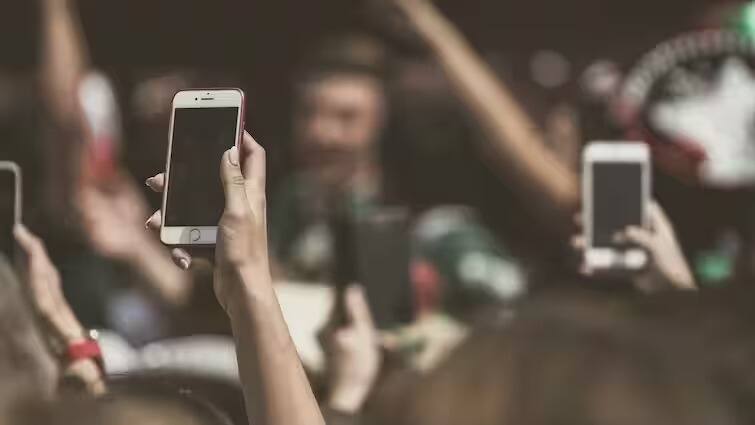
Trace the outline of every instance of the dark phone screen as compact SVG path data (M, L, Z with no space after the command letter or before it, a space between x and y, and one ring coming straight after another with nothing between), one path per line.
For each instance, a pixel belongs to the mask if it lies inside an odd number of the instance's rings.
M367 214L363 214L356 218L342 211L337 212L332 219L336 257L336 274L335 279L340 298L346 286L355 283L361 284L365 291L373 318L379 329L391 329L401 325L411 323L414 317L414 302L409 270L411 253L410 244L408 211L396 208L379 208ZM335 315L335 320L338 326L343 326L347 319L340 299Z
M173 135L165 221L165 226L216 226L221 218L224 202L224 197L220 177L220 161L224 152L235 144L236 140L239 107L220 107L218 108L176 108L174 114Z
M622 231L629 225L642 225L642 163L597 162L592 165L593 205L593 246L600 248L621 248L625 246L614 243L613 238L616 233Z
M357 263L357 282L361 283L365 289L368 300L376 325L381 329L389 329L401 325L410 323L413 319L413 294L410 278L410 246L408 213L402 209L383 208L357 220L356 229Z
M12 257L15 246L13 232L13 227L15 223L15 209L16 197L15 174L8 170L0 170L0 253L9 259Z

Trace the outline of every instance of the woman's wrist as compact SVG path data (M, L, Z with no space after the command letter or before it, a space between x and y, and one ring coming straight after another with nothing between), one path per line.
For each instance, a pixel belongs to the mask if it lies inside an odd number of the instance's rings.
M269 266L265 264L259 264L253 263L234 267L233 277L234 282L224 282L225 289L223 293L224 300L220 300L222 305L226 307L227 313L231 319L235 318L250 308L259 311L277 303L274 290L272 286L272 279Z

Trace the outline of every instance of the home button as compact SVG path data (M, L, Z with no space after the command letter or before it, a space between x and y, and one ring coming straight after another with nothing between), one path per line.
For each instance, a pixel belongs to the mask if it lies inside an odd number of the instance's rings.
M192 242L196 242L200 240L201 236L201 233L199 229L192 229L190 232L190 239Z

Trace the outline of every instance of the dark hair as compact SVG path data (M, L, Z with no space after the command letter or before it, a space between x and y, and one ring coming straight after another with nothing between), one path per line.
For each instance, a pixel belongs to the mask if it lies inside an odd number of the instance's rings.
M388 51L381 42L371 36L359 34L346 34L326 39L306 57L299 73L299 81L308 82L315 81L333 74L345 74L372 77L378 80L383 80L389 75L390 63Z
M142 372L108 376L108 395L104 398L108 402L117 402L121 399L160 401L168 405L172 404L178 406L187 411L202 424L223 425L230 425L236 423L246 423L243 395L239 386L226 381L177 372L156 370Z
M408 414L402 423L417 425L481 424L595 424L608 425L634 423L653 424L737 424L751 423L752 415L741 407L752 403L752 394L743 390L733 395L720 378L721 356L713 349L709 349L690 331L688 322L684 327L664 315L641 315L647 308L637 301L585 294L560 294L541 298L524 307L518 318L508 325L492 325L479 329L441 366L420 383L407 406ZM663 302L666 309L673 309L678 301L673 296ZM752 367L741 362L739 374L748 375Z
M108 382L109 390L108 394L97 399L66 394L56 401L46 402L33 399L18 405L13 413L13 423L19 425L137 425L221 425L246 424L247 420L242 408L241 413L232 421L228 414L203 396L215 391L214 399L227 398L226 404L241 399L241 392L239 388L221 384L200 378L156 371L110 377Z

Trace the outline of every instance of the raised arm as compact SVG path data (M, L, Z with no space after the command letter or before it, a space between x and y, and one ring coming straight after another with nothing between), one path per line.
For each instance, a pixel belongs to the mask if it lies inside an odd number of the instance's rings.
M86 332L63 296L59 272L51 262L43 242L22 225L17 225L14 231L15 238L26 257L27 263L26 267L28 291L34 308L50 339L50 344L60 350L64 350L68 347L86 340ZM70 362L64 358L61 367L62 377L76 377L91 395L100 395L106 392L105 377L95 361L90 358L80 359Z
M240 149L234 148L226 152L221 161L221 173L226 199L226 207L218 229L214 283L216 295L229 317L236 342L239 367L250 423L257 425L310 425L325 424L289 332L272 286L267 247L265 182L265 151L246 132Z
M579 189L577 176L546 147L543 136L509 90L495 75L492 70L481 58L463 36L430 0L393 0L403 12L414 28L429 47L449 78L459 97L471 111L473 116L488 136L487 150L503 177L512 180L521 194L542 202L542 206L554 210L565 222L577 206Z
M146 201L126 174L113 179L106 190L94 185L83 185L78 196L78 205L84 231L88 237L92 247L100 254L128 265L139 274L144 284L167 305L173 307L181 307L189 300L193 287L192 274L175 267L171 259L170 251L160 243L157 237L144 231L144 217L147 212Z
M60 124L65 125L75 124L78 119L76 96L78 83L89 67L86 43L82 33L75 0L41 0L43 30L42 39L42 65L41 74L44 96L54 119Z

